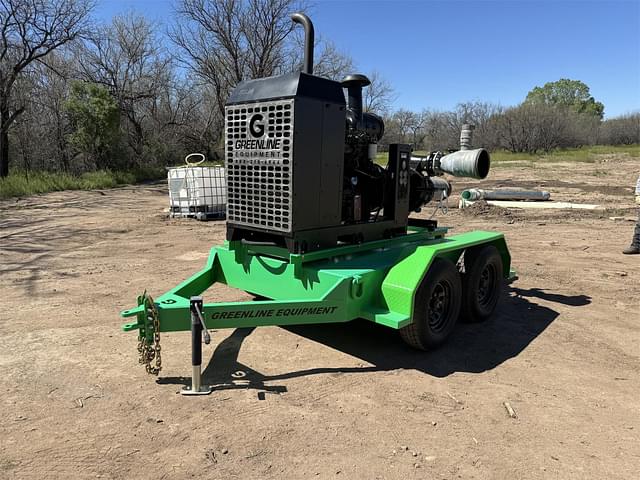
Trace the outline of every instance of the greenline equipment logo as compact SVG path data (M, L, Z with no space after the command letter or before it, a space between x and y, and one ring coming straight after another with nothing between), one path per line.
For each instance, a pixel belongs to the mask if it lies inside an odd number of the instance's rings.
M212 320L225 319L261 318L268 317L314 316L315 315L329 315L334 313L339 308L336 306L331 306L329 307L314 307L292 308L269 309L251 310L244 310L221 312L216 312L210 315Z
M259 138L263 136L265 131L264 118L262 114L256 114L252 116L249 122L249 129L251 136L255 138Z
M250 139L239 139L235 141L234 147L237 157L248 159L282 159L282 139L265 137L265 117L260 113L256 113L249 119L248 130L250 135Z

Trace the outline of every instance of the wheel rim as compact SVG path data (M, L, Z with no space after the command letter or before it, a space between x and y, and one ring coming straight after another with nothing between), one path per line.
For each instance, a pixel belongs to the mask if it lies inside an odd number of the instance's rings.
M485 307L491 303L495 290L497 279L497 273L494 265L488 263L481 272L478 285L477 296L478 303L481 307Z
M440 282L435 285L429 300L428 317L429 326L432 332L436 333L441 331L447 326L450 315L449 315L451 307L452 298L451 293L451 287L448 282Z

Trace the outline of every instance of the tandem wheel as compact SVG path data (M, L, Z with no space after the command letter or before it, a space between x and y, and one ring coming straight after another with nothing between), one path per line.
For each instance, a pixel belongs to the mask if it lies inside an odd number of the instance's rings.
M503 285L503 267L502 258L495 246L491 245L485 245L467 250L464 255L465 273L461 274L462 286L462 301L460 313L460 321L466 323L476 323L484 321L491 317L495 310L499 301Z
M459 272L452 262L443 258L436 258L416 291L413 322L399 330L401 338L409 345L420 350L431 350L444 343L455 327L460 313L462 296L462 284Z

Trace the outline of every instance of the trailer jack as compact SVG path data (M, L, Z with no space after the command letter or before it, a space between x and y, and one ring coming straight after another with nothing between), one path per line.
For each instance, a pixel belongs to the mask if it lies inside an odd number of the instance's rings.
M210 335L205 323L202 313L203 299L199 296L192 296L190 299L191 325L192 367L192 381L191 386L186 386L179 392L183 395L209 395L212 391L212 387L207 385L202 385L201 378L202 352L202 336L204 333L204 344L210 344Z

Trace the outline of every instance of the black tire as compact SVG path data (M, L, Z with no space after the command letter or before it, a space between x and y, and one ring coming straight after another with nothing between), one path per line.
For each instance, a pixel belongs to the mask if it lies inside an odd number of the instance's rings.
M502 258L495 246L491 245L487 245L465 251L464 257L465 273L461 274L462 282L462 305L460 313L460 321L466 323L476 323L484 321L491 317L498 304L503 286L503 267Z
M413 322L399 330L402 339L408 344L416 349L425 350L434 349L444 343L455 327L459 314L461 303L461 283L460 276L454 264L446 259L436 258L416 291Z

